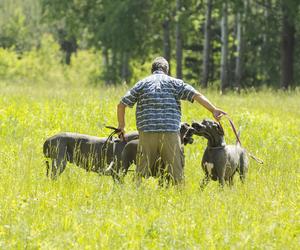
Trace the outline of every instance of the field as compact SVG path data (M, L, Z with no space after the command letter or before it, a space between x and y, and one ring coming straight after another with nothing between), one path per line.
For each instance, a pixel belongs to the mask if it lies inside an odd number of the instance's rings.
M88 87L21 85L17 86L2 84L0 94L0 198L0 249L7 249L260 249L299 249L300 243L300 102L300 92L286 93L267 90L259 92L252 91L239 95L232 93L221 97L215 92L205 92L209 99L228 112L241 132L241 140L244 146L255 155L264 160L265 164L261 166L251 159L249 173L246 183L242 185L236 175L234 188L226 187L221 191L216 182L211 182L202 193L199 188L199 182L203 175L200 162L206 142L203 138L196 137L193 145L189 145L185 148L186 158L186 186L181 190L174 188L159 188L155 179L145 180L140 188L136 188L132 180L132 173L127 176L123 185L115 185L111 178L86 172L71 164L56 182L46 179L42 145L46 138L60 131L69 131L101 136L107 136L109 132L103 125L117 125L116 116L116 104L129 87L121 86L116 88ZM183 121L201 120L211 115L195 104L183 102ZM127 122L127 132L135 130L134 109L129 109L126 114ZM227 121L223 119L227 143L235 143L235 138Z

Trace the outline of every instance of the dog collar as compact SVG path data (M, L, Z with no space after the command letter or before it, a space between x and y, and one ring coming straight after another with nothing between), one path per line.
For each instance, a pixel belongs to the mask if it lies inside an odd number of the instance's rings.
M224 146L220 146L214 147L208 146L207 148L210 150L220 149L224 149L225 148L225 144Z

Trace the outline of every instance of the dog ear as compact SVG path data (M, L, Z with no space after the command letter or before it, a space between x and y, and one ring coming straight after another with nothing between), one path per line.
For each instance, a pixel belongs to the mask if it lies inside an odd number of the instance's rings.
M185 132L191 128L191 127L188 123L184 122L185 123L181 123L180 129L180 133L182 134L187 133Z
M225 134L224 131L224 130L221 124L219 123L217 123L218 131L219 134L223 136Z
M185 123L181 123L180 128L180 133L183 133L186 127Z
M193 143L193 139L192 137L195 131L195 129L191 127L189 127L185 133L183 137L183 141L184 145L191 144Z
M197 129L204 128L207 126L203 125L203 122L199 123L200 122L193 122L190 128L193 128L195 132Z

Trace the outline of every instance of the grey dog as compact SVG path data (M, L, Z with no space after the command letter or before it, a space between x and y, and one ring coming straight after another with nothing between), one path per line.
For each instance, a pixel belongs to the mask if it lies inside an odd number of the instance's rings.
M64 132L55 135L47 139L44 143L43 148L43 152L46 158L50 158L52 161L51 169L48 161L46 161L47 169L46 175L54 179L55 179L65 170L67 162L73 163L78 166L88 171L92 171L104 175L112 175L114 178L121 167L121 159L123 150L126 144L131 141L138 138L138 132L134 132L124 135L124 140L110 136L109 138L99 138L99 137L75 133Z
M83 168L88 171L92 171L104 175L111 175L114 179L118 179L120 173L123 177L127 173L128 169L132 163L136 164L136 160L138 140L138 132L133 132L125 135L123 140L114 137L108 138L100 138L95 136L73 133L64 132L55 135L49 138L44 142L43 151L46 158L50 158L52 160L51 169L48 161L46 161L47 170L45 174L53 179L55 179L65 170L67 162L73 163L78 166ZM180 132L182 143L183 141L183 137L190 127L187 123L182 123L181 126ZM192 143L193 138L185 137L185 144Z
M240 176L241 181L244 182L245 177L248 170L248 159L246 150L239 145L239 142L235 145L226 145L224 137L224 131L220 124L216 122L211 120L206 119L201 122L193 122L192 127L187 133L187 135L195 134L196 135L205 137L208 141L207 146L204 153L201 164L203 169L205 173L205 177L202 181L201 188L204 188L208 183L210 179L214 180L218 180L221 186L224 186L225 182L229 182L229 185L233 185L233 178L235 173L238 172Z

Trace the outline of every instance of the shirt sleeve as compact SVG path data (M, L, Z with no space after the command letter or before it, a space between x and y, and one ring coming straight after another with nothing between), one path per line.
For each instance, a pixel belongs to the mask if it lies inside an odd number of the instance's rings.
M133 107L136 102L137 102L140 95L141 88L142 86L142 82L139 82L132 88L122 97L121 102L122 103L127 106L131 108Z
M185 83L184 82L180 80L181 81L176 82L175 86L176 86L177 99L183 100L187 100L191 102L195 101L194 100L193 98L197 91L190 85Z

